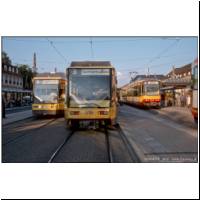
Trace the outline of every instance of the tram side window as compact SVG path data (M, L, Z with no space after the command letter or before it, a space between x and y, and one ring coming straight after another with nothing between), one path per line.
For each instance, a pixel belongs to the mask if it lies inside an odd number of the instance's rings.
M127 96L133 96L133 94L131 93L133 93L132 90L133 89L129 89L127 92Z
M136 96L141 96L141 87L139 86L135 86L134 88L133 95Z

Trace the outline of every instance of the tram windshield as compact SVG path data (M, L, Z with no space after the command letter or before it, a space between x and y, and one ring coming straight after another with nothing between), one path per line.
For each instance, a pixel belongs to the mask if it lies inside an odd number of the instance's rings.
M109 107L110 105L111 96L110 85L110 69L70 69L69 72L69 107Z
M144 89L145 95L150 96L154 96L159 95L159 82L155 81L147 81L149 82L144 82Z
M57 103L58 101L58 95L59 87L58 89L59 81L57 80L35 80L34 85L34 102L41 103Z

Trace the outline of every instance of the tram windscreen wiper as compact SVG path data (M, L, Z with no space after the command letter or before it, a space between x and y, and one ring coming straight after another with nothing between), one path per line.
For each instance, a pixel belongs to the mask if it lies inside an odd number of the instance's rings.
M40 101L38 102L43 102L43 100L39 97L35 95L34 97Z
M89 105L87 106L91 105L95 105L95 107L100 108L102 107L98 104L96 103L87 103L84 105Z

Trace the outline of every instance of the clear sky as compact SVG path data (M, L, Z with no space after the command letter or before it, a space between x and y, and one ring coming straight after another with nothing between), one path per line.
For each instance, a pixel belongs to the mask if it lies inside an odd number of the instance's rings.
M56 67L58 71L64 72L69 65L71 61L86 60L103 60L111 61L112 65L116 68L118 76L118 83L120 87L130 81L130 72L136 72L139 74L146 74L149 66L149 74L166 74L171 70L173 65L176 67L180 67L193 61L197 56L197 37L2 37L2 48L10 57L13 65L20 64L27 64L32 68L33 58L33 53L36 52L38 72L53 71Z

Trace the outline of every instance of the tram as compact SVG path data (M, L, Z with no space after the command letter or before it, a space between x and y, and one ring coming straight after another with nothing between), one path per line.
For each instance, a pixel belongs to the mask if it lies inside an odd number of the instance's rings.
M161 100L160 91L160 81L152 79L144 79L146 80L141 80L135 81L129 84L129 86L126 91L127 93L123 92L126 94L125 102L128 104L131 104L142 107L160 107Z
M198 122L198 58L196 58L192 64L192 104L191 108L192 114L196 123Z
M84 61L82 62L71 62L71 65L67 69L67 77L68 83L67 88L65 110L65 118L69 127L79 126L81 122L99 123L103 123L106 125L111 125L115 124L117 113L117 84L116 73L115 69L110 62L106 61Z
M36 75L33 79L33 97L32 112L34 116L51 115L63 115L64 117L64 111L65 93L65 89L67 82L66 83L66 78L64 73L60 73L57 72L53 73L41 73Z

